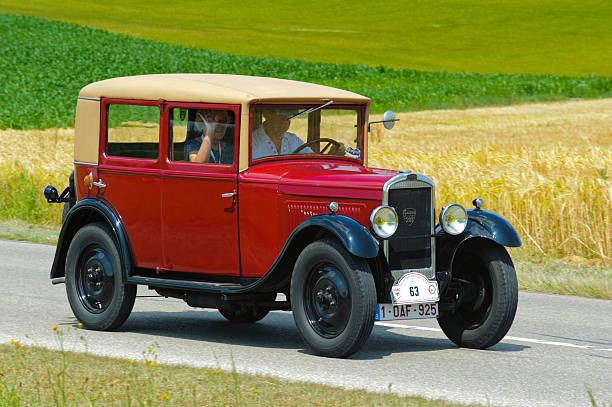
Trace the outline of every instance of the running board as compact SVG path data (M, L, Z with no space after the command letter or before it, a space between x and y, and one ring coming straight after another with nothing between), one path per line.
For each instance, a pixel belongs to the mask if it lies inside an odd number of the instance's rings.
M211 282L207 281L180 280L178 279L152 277L138 276L130 276L127 280L128 283L133 283L147 285L154 287L167 287L178 288L197 291L203 291L221 293L232 293L247 292L255 284L243 285L236 283Z

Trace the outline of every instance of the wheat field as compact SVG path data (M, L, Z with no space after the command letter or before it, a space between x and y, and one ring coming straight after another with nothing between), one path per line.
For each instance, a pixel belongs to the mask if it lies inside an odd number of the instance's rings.
M502 214L516 227L523 241L525 251L565 258L596 259L605 263L612 261L612 236L609 219L612 215L612 183L608 171L612 171L612 98L592 101L574 101L530 104L462 110L440 110L398 114L400 120L392 131L386 131L379 125L373 125L370 137L369 166L396 169L406 168L426 175L436 182L436 207L451 202L458 202L470 207L473 197L483 197L486 208ZM55 129L28 131L0 130L0 219L16 218L39 224L60 224L60 206L46 204L40 193L45 184L54 183L59 188L65 187L72 165L74 129ZM373 116L370 120L379 120L380 116Z
M400 121L392 131L386 133L379 127L372 132L370 139L370 165L385 168L405 168L428 175L436 184L437 207L450 202L458 202L470 207L473 197L483 197L486 208L502 214L516 227L526 247L538 253L612 260L612 237L610 220L612 213L612 183L608 171L612 170L612 98L595 101L575 101L460 110L444 110L399 114Z

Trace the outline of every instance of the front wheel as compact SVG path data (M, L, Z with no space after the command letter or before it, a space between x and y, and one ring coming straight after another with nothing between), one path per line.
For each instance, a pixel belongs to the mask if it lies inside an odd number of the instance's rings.
M71 307L75 316L86 328L96 330L112 330L117 328L127 319L134 305L137 287L133 285L128 285L123 282L121 262L117 245L108 227L102 223L94 223L85 226L77 231L71 242L67 253L65 271L67 296Z
M458 253L453 265L451 284L440 300L455 305L454 311L447 311L440 315L438 322L443 331L451 341L460 346L469 348L484 349L494 345L502 339L511 327L516 312L518 299L518 287L516 273L512 262L506 250L501 246L486 241L481 244L472 244Z
M376 309L376 291L373 277L366 260L351 255L336 239L323 239L312 243L305 248L297 259L292 275L290 297L294 318L297 327L306 344L317 354L330 357L347 357L360 349L370 335L374 324Z

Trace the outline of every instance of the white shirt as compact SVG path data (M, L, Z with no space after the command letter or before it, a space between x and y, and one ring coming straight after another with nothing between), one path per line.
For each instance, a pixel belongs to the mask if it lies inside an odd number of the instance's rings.
M252 159L255 160L263 157L279 155L276 147L274 143L266 133L262 125L252 133ZM280 154L289 154L305 143L296 135L285 131L281 143L281 150ZM306 146L300 153L301 154L313 153L313 150Z

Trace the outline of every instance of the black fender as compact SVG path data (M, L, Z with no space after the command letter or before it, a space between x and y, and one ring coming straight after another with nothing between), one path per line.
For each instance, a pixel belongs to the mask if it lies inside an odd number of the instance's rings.
M119 252L123 269L122 273L124 280L129 275L133 261L131 248L124 225L120 218L108 204L98 199L92 198L85 198L80 201L70 208L66 216L60 232L53 263L50 274L51 279L65 276L65 262L69 245L77 231L82 227L90 223L102 221L110 227L119 247Z
M265 275L247 289L259 289L270 290L282 288L288 285L296 259L304 248L312 242L325 236L332 236L338 239L348 252L356 256L364 258L370 261L374 261L379 253L379 243L365 227L352 218L343 215L329 214L322 214L306 219L293 230L287 239L281 251Z
M285 245L289 244L306 229L315 227L324 229L328 231L336 237L350 253L356 256L368 259L375 258L379 250L379 243L366 228L355 220L347 216L332 214L322 214L307 219L295 228L288 239Z
M513 225L500 215L491 211L480 209L467 210L468 220L465 231L458 235L453 235L447 234L438 224L436 232L437 268L438 272L444 272L452 274L451 268L455 255L460 247L471 239L480 238L492 241L500 245L508 247L521 247L521 240Z

